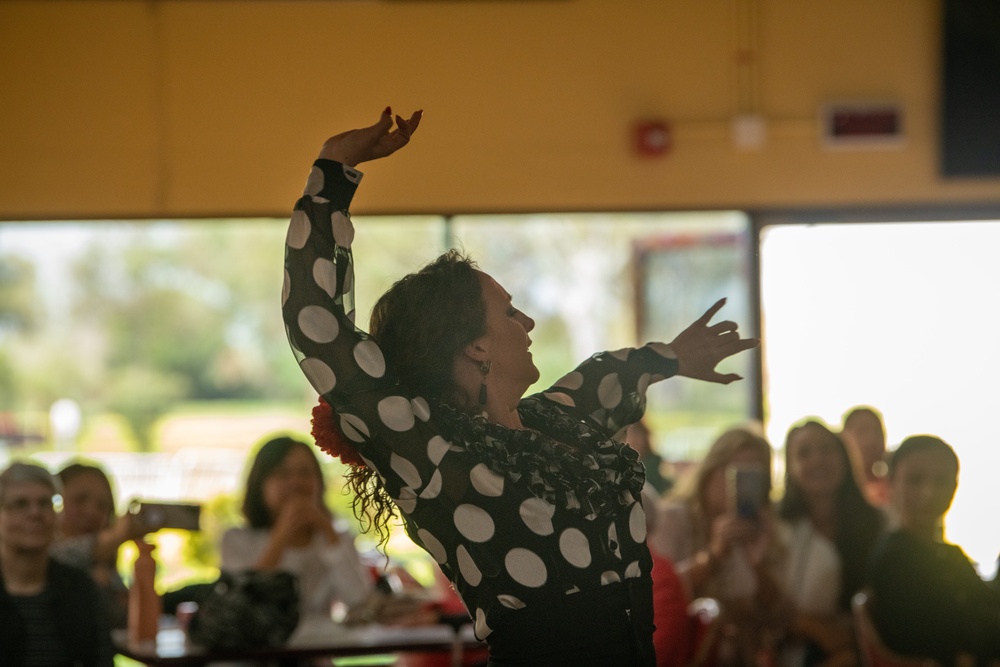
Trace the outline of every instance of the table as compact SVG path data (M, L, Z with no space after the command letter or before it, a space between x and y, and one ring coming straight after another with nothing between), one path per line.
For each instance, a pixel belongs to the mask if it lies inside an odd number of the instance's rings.
M306 618L301 622L292 636L284 646L273 648L211 650L190 643L184 631L175 624L165 623L159 630L156 640L135 644L129 642L125 632L117 631L112 635L116 649L121 655L153 667L184 667L204 665L211 662L240 661L244 662L291 661L323 657L351 656L408 651L421 652L450 653L452 666L460 666L464 650L483 648L485 644L475 639L471 625L462 626L457 630L451 625L408 626L388 626L376 624L348 627L323 618Z

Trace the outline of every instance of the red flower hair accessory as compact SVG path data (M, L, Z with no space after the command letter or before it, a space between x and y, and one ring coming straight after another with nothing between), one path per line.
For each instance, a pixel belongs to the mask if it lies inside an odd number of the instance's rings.
M334 457L339 458L344 463L353 467L366 467L366 464L354 446L344 436L337 422L337 414L321 395L318 403L312 410L312 435L317 445L321 450Z

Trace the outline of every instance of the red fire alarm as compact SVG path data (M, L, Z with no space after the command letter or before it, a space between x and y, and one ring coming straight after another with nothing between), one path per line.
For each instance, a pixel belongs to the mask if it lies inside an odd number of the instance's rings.
M651 120L649 121L641 121L635 124L633 132L634 149L637 154L644 157L660 157L666 155L672 147L672 135L669 123L661 120Z

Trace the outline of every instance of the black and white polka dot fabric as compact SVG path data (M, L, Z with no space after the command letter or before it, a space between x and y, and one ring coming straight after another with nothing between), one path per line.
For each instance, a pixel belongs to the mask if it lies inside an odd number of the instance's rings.
M543 393L525 398L518 408L525 430L511 430L416 396L395 379L374 339L354 326L352 230L348 207L362 175L356 170L328 160L315 161L303 197L297 202L288 231L282 304L288 337L304 375L337 411L342 430L381 479L401 511L409 535L437 561L455 585L474 618L477 637L486 638L505 616L539 601L650 574L651 562L645 543L646 525L639 498L645 474L633 450L613 440L612 435L641 416L648 384L675 374L678 366L668 346L658 344L594 355Z

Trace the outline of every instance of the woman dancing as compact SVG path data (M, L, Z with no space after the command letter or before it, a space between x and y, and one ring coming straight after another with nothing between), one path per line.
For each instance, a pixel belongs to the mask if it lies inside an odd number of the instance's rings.
M333 411L314 410L318 444L355 466L349 477L359 513L368 512L380 533L397 507L410 537L437 561L457 589L474 619L476 635L490 644L490 665L653 665L650 557L646 544L646 524L639 498L645 474L633 450L613 437L642 416L648 384L676 375L725 384L741 378L714 370L721 360L757 345L756 339L741 339L733 322L708 323L725 302L721 300L671 342L596 354L543 393L522 396L540 376L529 349L534 321L512 305L510 294L470 260L452 251L399 281L380 298L373 311L369 335L354 326L351 200L362 177L358 164L390 155L407 144L422 119L419 110L407 119L385 110L376 125L335 135L324 143L288 229L282 304L289 339L302 371Z

